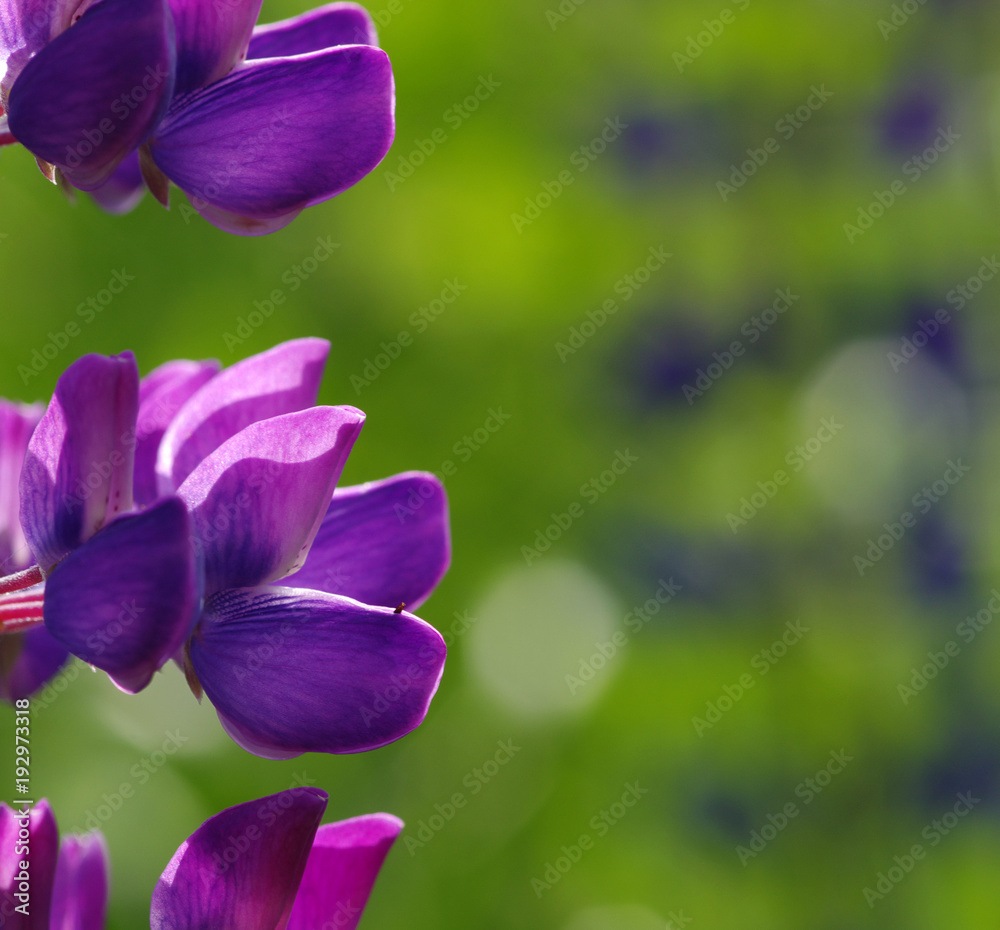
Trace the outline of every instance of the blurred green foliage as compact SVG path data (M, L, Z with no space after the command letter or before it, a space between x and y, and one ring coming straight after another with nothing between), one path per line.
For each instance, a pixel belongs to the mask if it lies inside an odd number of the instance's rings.
M268 238L237 239L190 216L178 191L168 214L148 197L129 217L104 216L84 197L73 207L41 178L26 151L6 150L0 160L2 312L0 396L44 400L63 367L80 354L134 349L144 372L172 357L237 359L298 335L324 335L334 346L320 402L356 404L369 416L342 483L452 463L453 569L421 614L450 635L450 664L425 725L401 742L367 755L264 762L237 750L170 668L141 696L129 699L84 668L34 719L34 791L50 798L65 830L98 818L113 851L112 930L143 926L153 883L179 843L218 808L286 788L298 772L330 792L329 819L386 809L409 823L376 888L363 927L637 928L660 926L806 928L997 927L1000 639L989 624L968 643L955 626L987 605L998 576L998 281L986 281L960 311L949 297L997 249L997 49L1000 9L974 0L893 5L852 2L655 3L650 0L480 4L376 0L381 39L394 64L398 95L398 140L383 165L360 185ZM551 655L546 613L528 598L512 623L525 659L547 666L556 691L617 627L630 639L571 701L525 713L500 699L482 672L517 677L517 663L484 646L504 622L480 610L500 578L526 578L572 559L621 606L606 631ZM120 268L136 279L35 376L20 377L34 356ZM636 632L625 625L626 612L673 578L682 591ZM924 514L912 500L958 457L972 469ZM840 418L845 428L797 471L787 457L817 432L822 417ZM950 320L896 372L890 358L941 307ZM925 830L968 790L981 802L936 844ZM961 651L909 698L898 689L951 640ZM864 895L918 842L927 852L882 899ZM576 500L584 514L536 559L523 553ZM547 891L535 883L586 833L594 843ZM424 327L410 319L456 280L468 289ZM602 816L634 781L649 792L612 827ZM373 380L363 372L405 330L414 342ZM673 256L639 288L624 282L654 248ZM756 855L739 854L791 803L797 812ZM820 792L802 786L842 750L853 758ZM721 194L749 150L768 155L740 188ZM340 244L312 275L298 272L320 236ZM808 630L775 662L761 655L792 623ZM628 126L593 159L581 152L616 118ZM754 324L782 288L798 299L770 325ZM605 490L600 476L624 449L639 460ZM508 739L520 749L487 780L476 774ZM473 434L497 406L511 418L483 444ZM278 288L286 300L255 327L248 318ZM878 539L909 510L916 524L886 547ZM290 0L265 0L265 21L300 12ZM154 753L171 732L189 741L159 765ZM436 830L433 825L457 792L467 803ZM474 108L467 100L483 79L500 84ZM786 114L804 105L811 115L787 136ZM872 207L897 180L906 187L890 207ZM960 137L943 151L922 155L949 128ZM702 396L684 398L702 370L712 383ZM110 813L122 783L136 793ZM858 569L873 539L881 558ZM732 529L745 497L750 518ZM813 87L833 95L812 108ZM597 327L606 300L618 308Z

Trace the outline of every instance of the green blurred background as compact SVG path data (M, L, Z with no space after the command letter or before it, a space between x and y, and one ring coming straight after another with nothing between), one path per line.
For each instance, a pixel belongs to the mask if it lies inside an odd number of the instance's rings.
M135 350L143 372L173 357L218 357L225 365L293 336L324 335L333 345L321 402L357 404L369 417L342 481L353 484L410 469L449 470L454 556L451 571L421 614L449 637L445 678L424 726L398 743L367 755L264 762L237 749L170 667L138 698L119 695L104 677L73 666L35 705L33 790L51 799L63 830L101 824L113 855L112 930L144 926L152 885L177 846L212 812L308 780L331 793L328 820L383 809L407 820L362 927L648 930L655 928L996 928L999 924L1000 641L990 604L998 578L1000 281L990 281L1000 227L996 167L1000 11L986 2L676 2L576 0L484 4L375 0L382 42L393 60L398 90L398 140L382 166L357 187L266 238L237 239L192 216L178 191L168 214L148 197L131 216L106 217L85 199L71 207L20 149L0 159L1 396L44 400L62 368L81 353ZM135 279L33 378L18 372L119 269ZM312 274L299 274L320 236L340 245ZM302 11L292 0L264 0L265 22ZM286 300L268 317L250 315L277 288ZM460 294L435 318L432 302L450 284ZM405 331L413 340L392 359L377 357ZM135 793L111 811L123 783ZM156 754L173 733L180 749Z

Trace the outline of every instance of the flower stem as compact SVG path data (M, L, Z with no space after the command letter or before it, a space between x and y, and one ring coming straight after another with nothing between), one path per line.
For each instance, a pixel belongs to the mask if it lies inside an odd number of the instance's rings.
M0 634L18 633L43 623L43 599L35 599L30 601L23 601L7 604L0 602Z
M40 583L44 580L40 566L35 565L20 572L0 578L0 594L3 594L28 588Z

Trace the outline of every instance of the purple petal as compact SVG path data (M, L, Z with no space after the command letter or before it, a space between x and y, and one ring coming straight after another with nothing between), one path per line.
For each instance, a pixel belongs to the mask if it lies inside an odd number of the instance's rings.
M82 836L68 835L62 839L52 897L52 912L50 930L104 930L109 893L110 859L104 838L98 831Z
M330 198L358 182L378 165L390 146L394 131L394 96L392 72L387 55L379 49L360 45L339 47L296 57L246 62L225 79L173 107L156 134L150 149L159 168L191 197L239 216L263 219L279 217Z
M55 640L44 626L37 626L23 633L0 635L0 698L10 703L28 697L45 685L58 671L68 657L67 650Z
M146 139L164 112L172 91L174 60L172 31L167 0L104 0L90 7L75 25L55 38L27 63L11 91L8 110L10 129L17 139L35 155L59 167L73 185L86 191L98 188L110 178L123 159Z
M166 429L186 402L201 388L216 376L220 369L220 363L214 360L198 361L176 360L165 363L140 381L136 437L134 495L137 505L146 506L158 497L157 478L155 469L158 450Z
M223 443L254 422L307 408L315 404L330 345L327 340L306 338L286 342L264 352L241 361L220 373L190 399L171 423L162 439L157 466L161 493L169 493L180 486L196 467Z
M121 215L129 212L137 206L147 190L140 168L138 154L132 151L121 163L112 175L104 184L90 192L94 200L105 212L115 215Z
M333 2L298 16L278 22L257 26L253 31L247 58L254 59L285 57L317 51L341 45L378 45L377 35L374 23L367 11L358 4L346 2Z
M19 807L15 810L0 802L0 910L4 917L3 930L50 930L49 919L53 882L55 876L59 842L57 824L47 801L43 799L31 808L28 818L28 853L18 852L24 840L20 834L24 827L23 809ZM28 899L15 897L20 893L22 861L28 862ZM24 903L28 904L28 915L18 912L13 909Z
M43 408L39 405L28 406L15 404L0 398L0 576L9 574L27 567L32 564L33 559L20 525L19 510L19 483L23 463L30 438L43 413Z
M196 211L211 224L224 231L233 234L247 236L256 236L269 234L287 226L301 213L303 208L298 208L278 216L267 218L260 218L245 216L218 208L196 198L192 198L191 203Z
M0 89L5 100L16 77L31 58L50 41L70 26L74 12L81 4L80 0L5 0L0 6Z
M405 735L421 723L442 675L446 649L438 631L413 615L364 605L350 599L302 589L267 587L226 591L209 600L191 642L191 663L228 733L247 750L268 758L289 758L304 752L358 752L378 748Z
M142 513L123 515L67 557L55 570L47 581L44 608L45 624L54 637L71 652L107 673L119 688L133 694L146 686L152 677L181 646L189 633L200 597L187 510L178 498L167 498Z
M170 5L176 27L177 59L177 81L175 93L180 96L199 89L224 78L246 56L247 46L261 7L261 0L170 0Z
M447 499L442 485L432 474L412 472L359 486L337 489L303 567L294 577L294 586L343 595L368 604L393 608L402 603L412 610L428 597L447 570L450 559L450 546Z
M270 582L296 571L304 561L350 450L364 422L364 414L353 407L315 407L251 424L216 450L193 471L177 492L192 511L193 524L204 553L206 593L212 593L230 587L244 587Z
M150 930L284 930L319 822L327 803L327 794L314 788L299 788L229 808L207 820L176 852L153 890L150 918Z
M338 930L355 930L386 855L404 826L402 820L387 814L372 814L322 826L317 832L298 894L286 930L315 930L322 927L334 927Z
M88 539L112 517L131 508L135 425L137 412L138 372L131 352L116 356L87 355L73 363L60 377L53 397L29 443L20 481L20 522L36 561L46 573L70 551Z

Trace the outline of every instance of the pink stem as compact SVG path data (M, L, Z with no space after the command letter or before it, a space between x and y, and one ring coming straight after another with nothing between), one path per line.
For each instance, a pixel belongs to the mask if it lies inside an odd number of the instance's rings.
M0 578L0 594L21 590L35 585L40 583L44 580L41 569L37 564L25 570L2 578Z
M0 633L16 633L38 625L43 622L43 601L37 598L36 600L10 604L0 604Z

